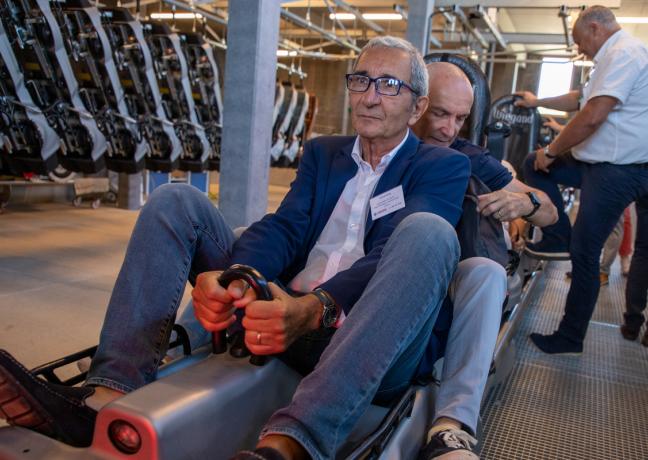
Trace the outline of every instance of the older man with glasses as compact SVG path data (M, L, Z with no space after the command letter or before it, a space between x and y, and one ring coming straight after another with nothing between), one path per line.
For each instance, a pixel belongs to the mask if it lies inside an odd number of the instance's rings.
M0 389L0 411L13 424L22 425L79 446L90 444L97 410L118 397L154 380L173 318L187 279L194 284L193 297L196 316L208 331L222 331L237 321L234 309L244 307L245 344L256 355L276 355L305 375L289 405L275 413L264 427L256 451L238 453L237 459L332 458L371 402L390 403L408 387L415 374L460 254L453 226L457 223L470 171L468 158L451 150L422 144L409 130L427 108L427 72L421 56L407 41L391 37L373 38L362 51L351 74L346 79L357 137L320 137L308 143L295 180L277 212L250 226L237 241L210 200L191 187L175 184L157 188L141 212L110 302L100 340L85 386L75 389L38 381L6 352L0 352L0 375L5 383ZM220 271L235 263L250 265L278 284L270 283L273 301L257 301L251 290L245 291L238 280L223 289L217 281ZM11 418L16 393L33 414L27 418Z

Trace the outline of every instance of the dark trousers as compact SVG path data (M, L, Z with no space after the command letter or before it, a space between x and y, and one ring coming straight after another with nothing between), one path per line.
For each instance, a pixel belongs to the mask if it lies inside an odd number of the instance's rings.
M556 224L543 228L543 238L550 244L556 244L560 250L565 248L561 244L568 244L572 265L572 280L565 307L565 312L558 330L561 335L575 342L582 342L595 307L600 285L599 276L600 265L599 260L603 246L624 210L629 204L648 194L648 167L644 165L618 165L607 163L592 164L579 161L568 155L560 157L551 165L549 173L533 170L535 152L528 156L524 166L524 174L528 185L542 190L548 194L558 209L560 219ZM580 188L581 192L579 209L573 229L563 209L562 198L558 184Z
M626 287L626 312L624 315L626 324L632 328L639 329L644 321L643 312L646 307L648 294L648 195L643 197L636 202L637 217L637 232L635 242L635 249L631 264Z

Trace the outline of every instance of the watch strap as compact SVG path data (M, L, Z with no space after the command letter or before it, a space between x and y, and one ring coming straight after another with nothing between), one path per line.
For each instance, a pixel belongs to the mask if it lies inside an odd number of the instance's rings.
M541 206L541 204L534 193L532 192L526 192L526 194L529 198L533 206L533 210L529 213L520 217L524 218L523 219L527 220L535 214Z
M557 156L549 153L549 145L548 145L543 148L543 152L546 157L550 159L555 159Z
M326 291L321 288L315 288L311 293L317 297L323 307L321 319L320 324L324 327L331 327L337 320L339 316L339 311L337 305L331 296ZM332 313L333 316L332 321L328 321Z

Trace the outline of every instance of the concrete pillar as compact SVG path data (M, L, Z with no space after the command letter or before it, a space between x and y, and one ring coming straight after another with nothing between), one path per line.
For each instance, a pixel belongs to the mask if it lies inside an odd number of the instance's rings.
M434 0L408 0L408 22L406 35L406 39L409 41L424 55L428 54L431 31L431 16L434 9Z
M137 210L142 206L142 194L143 174L139 173L135 174L119 173L118 180L118 193L117 206L122 209Z
M229 0L229 11L224 88L223 131L221 150L221 164L219 194L219 207L229 225L233 227L246 226L259 219L266 213L268 198L268 183L272 125L272 113L274 104L277 52L279 34L280 0Z

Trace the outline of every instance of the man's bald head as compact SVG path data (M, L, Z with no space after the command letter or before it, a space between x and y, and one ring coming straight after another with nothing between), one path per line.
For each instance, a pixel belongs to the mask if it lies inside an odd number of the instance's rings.
M613 12L609 8L599 5L595 5L587 8L581 12L572 29L572 35L576 44L578 45L579 51L588 57L593 58L609 37L622 28L617 22Z
M587 8L580 13L574 25L574 28L581 26L585 26L594 22L595 22L611 30L616 30L620 27L612 10L606 7L598 5L594 5Z
M470 98L472 106L473 90L472 85L464 72L457 65L447 62L434 62L427 65L429 79L429 96L432 97L432 93L437 94L441 92L450 92L461 97Z
M473 88L466 74L456 65L446 62L435 62L427 65L429 77L429 103L427 111L416 124L413 129L417 136L426 143L447 147L455 140L464 122L469 116L473 102Z

